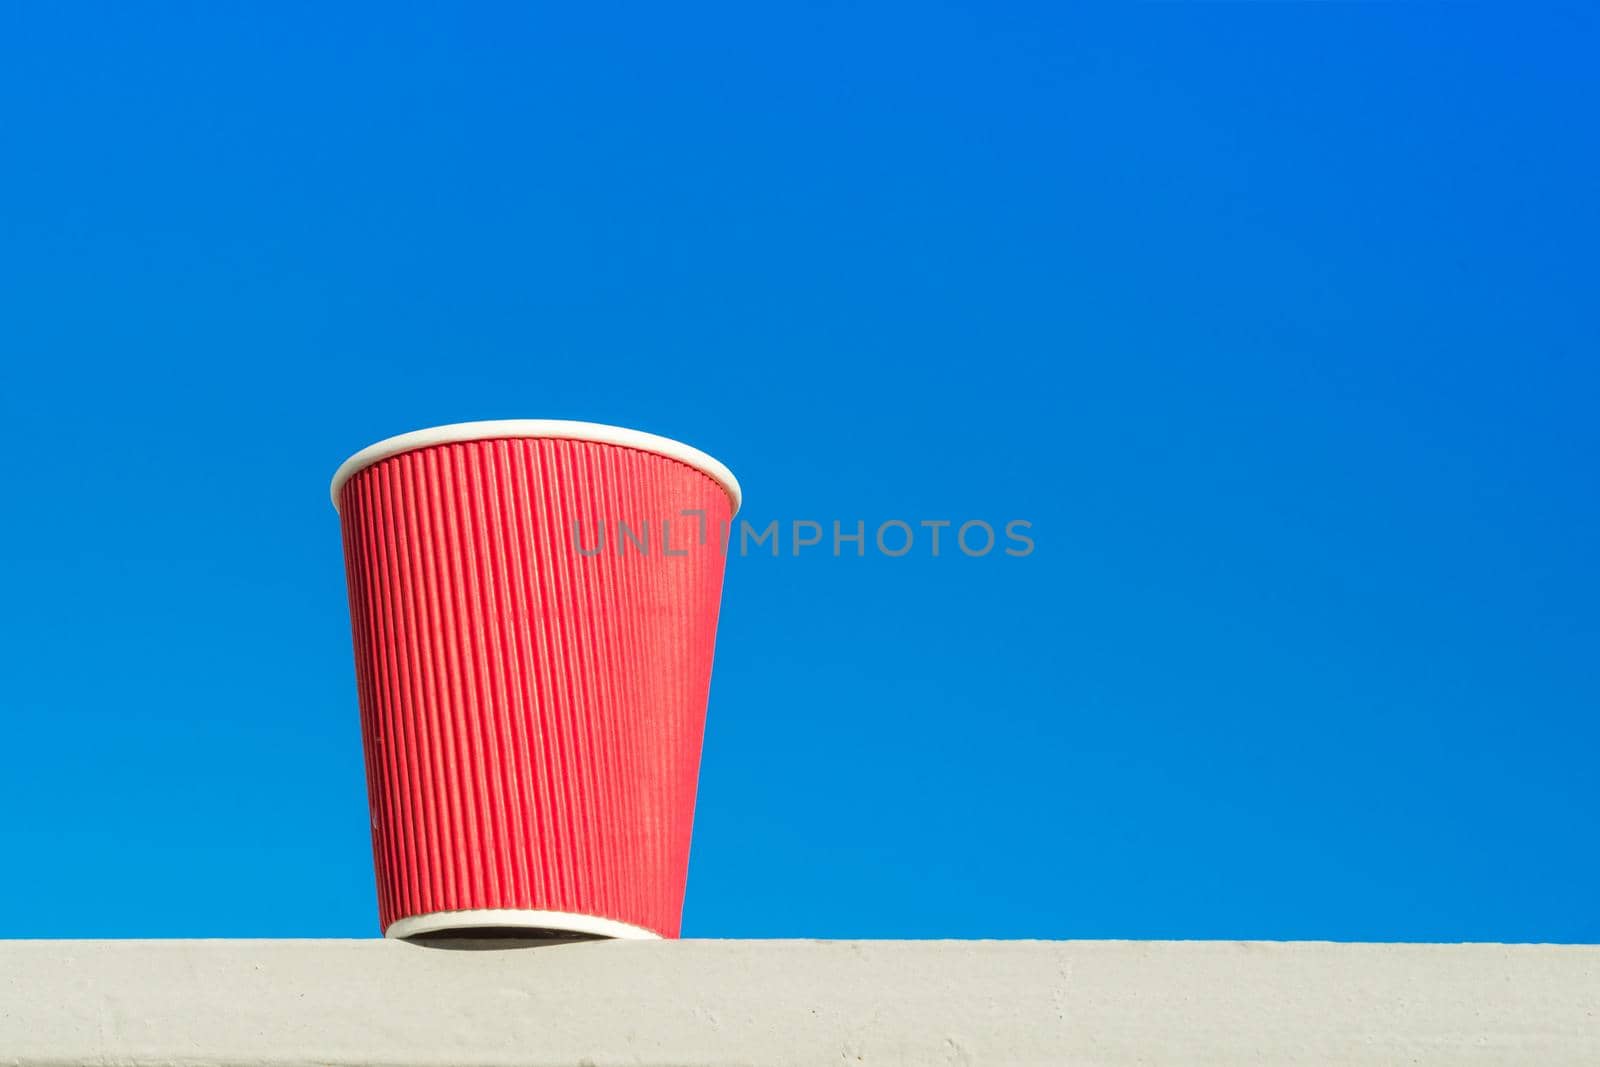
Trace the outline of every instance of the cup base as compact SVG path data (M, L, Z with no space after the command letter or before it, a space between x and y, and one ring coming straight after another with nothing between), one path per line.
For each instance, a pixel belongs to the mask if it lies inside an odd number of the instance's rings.
M478 936L489 937L553 935L621 939L662 939L660 934L642 927L598 916L554 911L515 909L472 909L430 913L402 918L390 924L383 933L386 939L403 939L428 935Z

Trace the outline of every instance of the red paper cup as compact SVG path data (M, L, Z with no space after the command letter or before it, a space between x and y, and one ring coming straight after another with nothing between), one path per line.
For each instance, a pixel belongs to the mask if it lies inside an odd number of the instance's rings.
M696 449L652 434L580 422L512 420L461 424L400 435L362 450L338 468L331 490L343 531L381 925L387 937L504 928L635 938L676 937L679 931L728 527L739 502L739 485L725 466Z

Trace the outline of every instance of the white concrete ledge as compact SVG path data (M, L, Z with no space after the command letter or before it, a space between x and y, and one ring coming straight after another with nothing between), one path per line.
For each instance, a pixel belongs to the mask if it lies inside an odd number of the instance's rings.
M373 941L0 941L0 1064L438 1065L497 1064L1240 1064L1600 1064L1600 947L1465 945L1365 945L1316 943L615 941L476 950Z

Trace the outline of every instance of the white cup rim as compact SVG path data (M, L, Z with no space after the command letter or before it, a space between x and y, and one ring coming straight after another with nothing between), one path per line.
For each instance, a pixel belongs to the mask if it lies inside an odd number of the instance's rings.
M556 931L625 940L663 940L660 934L640 926L596 915L545 910L511 909L494 908L433 912L396 919L383 932L388 939L401 939L446 931L480 928L515 928Z
M705 452L678 441L642 431L610 425L570 420L534 419L509 419L456 423L416 430L390 437L363 448L344 461L335 472L330 487L330 494L335 510L339 510L339 494L344 484L360 470L398 454L447 443L500 439L550 438L598 442L654 453L692 466L719 483L730 497L733 514L739 510L742 496L739 484L729 468Z

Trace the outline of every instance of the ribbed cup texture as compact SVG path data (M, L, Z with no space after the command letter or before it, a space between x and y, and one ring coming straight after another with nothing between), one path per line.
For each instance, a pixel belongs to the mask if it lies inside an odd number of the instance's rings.
M435 912L491 908L552 910L619 920L674 938L679 933L730 508L724 489L701 471L670 458L613 445L557 439L505 439L443 444L386 458L350 477L340 496L381 924Z

